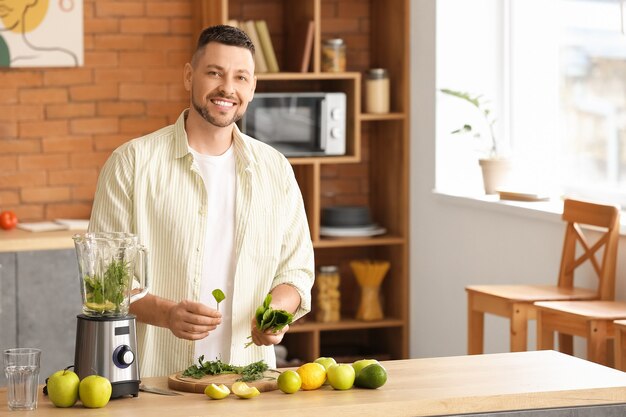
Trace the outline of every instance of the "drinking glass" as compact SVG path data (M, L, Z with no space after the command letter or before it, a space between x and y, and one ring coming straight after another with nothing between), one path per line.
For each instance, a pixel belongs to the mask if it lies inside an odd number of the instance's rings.
M41 350L32 348L16 348L3 351L5 373L7 380L7 397L9 410L34 410L37 406L40 364Z

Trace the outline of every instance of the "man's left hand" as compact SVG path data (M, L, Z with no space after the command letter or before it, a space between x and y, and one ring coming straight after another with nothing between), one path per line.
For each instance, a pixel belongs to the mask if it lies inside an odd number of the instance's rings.
M258 329L256 325L256 319L252 317L251 326L251 330L252 342L259 346L267 346L279 344L282 340L285 334L288 330L289 326L287 325L279 331L274 332L274 330L269 329L263 332Z

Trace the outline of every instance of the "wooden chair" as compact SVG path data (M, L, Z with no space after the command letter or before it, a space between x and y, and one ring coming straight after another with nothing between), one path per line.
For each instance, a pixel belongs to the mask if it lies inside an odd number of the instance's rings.
M483 354L484 332L484 314L486 313L508 318L510 322L510 350L514 352L527 350L527 331L528 321L536 318L535 302L554 300L560 301L577 300L591 300L595 299L610 300L614 299L615 270L619 232L619 210L616 206L598 204L569 199L565 199L562 218L567 223L557 285L474 285L466 287L468 299L468 354ZM574 286L574 272L589 259L598 278L598 287L594 290ZM601 230L603 234L593 245L589 244L581 226L590 225L596 230ZM564 349L573 349L571 337L564 336L560 342ZM602 248L602 260L598 262L595 255ZM577 247L582 248L583 254L577 257Z
M593 300L589 301L547 302L537 302L537 345L539 349L554 349L554 331L559 333L559 351L573 355L573 350L571 345L560 346L561 340L565 337L579 336L587 339L587 359L603 365L612 366L613 357L608 355L609 349L608 341L614 339L616 331L614 321L618 319L626 319L626 303L617 301ZM614 354L618 354L617 348Z
M626 371L626 320L617 320L613 322L615 333L614 360L615 368L622 371Z

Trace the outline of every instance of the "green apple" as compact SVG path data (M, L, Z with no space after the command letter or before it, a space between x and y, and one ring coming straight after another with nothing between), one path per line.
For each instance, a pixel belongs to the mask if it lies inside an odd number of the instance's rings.
M332 365L328 368L327 373L327 377L330 384L334 389L339 390L346 390L352 388L354 383L356 374L354 368L349 364L339 364L335 365Z
M313 362L317 363L322 364L327 371L331 365L336 365L337 363L335 359L331 357L319 357Z
M111 396L112 388L110 381L106 378L98 375L90 375L81 380L79 386L79 397L84 406L88 408L100 408L106 406Z
M80 380L77 374L70 370L64 369L54 373L48 378L47 385L47 390L49 399L55 406L64 408L73 406L78 399L79 393L79 388Z
M335 359L331 357L319 357L313 362L321 364L325 369L327 372L331 365L336 365L337 363ZM328 379L326 379L324 383L324 385L328 385Z
M380 363L377 360L373 359L362 359L354 362L352 365L355 371L355 373L358 377L359 372L368 365Z

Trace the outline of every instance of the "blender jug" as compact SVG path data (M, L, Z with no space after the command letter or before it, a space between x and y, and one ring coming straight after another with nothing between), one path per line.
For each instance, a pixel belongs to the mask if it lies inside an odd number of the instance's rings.
M139 244L137 236L132 234L112 232L98 233L89 233L73 235L78 261L83 314L93 317L123 317L129 315L129 304L145 296L150 288L147 273L147 251L145 247Z

